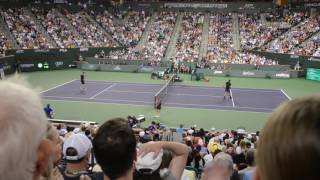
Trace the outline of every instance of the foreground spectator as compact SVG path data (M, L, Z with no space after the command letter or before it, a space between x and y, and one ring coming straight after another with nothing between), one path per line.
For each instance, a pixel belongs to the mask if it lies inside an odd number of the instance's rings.
M228 154L221 152L216 155L213 160L208 163L205 168L202 176L202 180L229 180L231 177L234 171L233 168L233 162L231 156Z
M284 104L277 108L268 120L262 131L258 145L257 158L257 167L255 180L299 180L303 179L310 180L316 180L320 179L320 168L319 164L320 158L320 146L319 142L320 136L320 115L319 111L320 107L320 95L315 95L307 97L295 99Z
M136 149L136 139L133 131L128 127L127 122L123 119L118 118L116 119L112 119L108 121L99 127L98 131L93 141L94 154L95 154L98 163L103 171L105 180L128 179L132 179L134 170L134 162L137 158Z
M163 151L167 150L173 153L173 157L169 164L168 172L166 172L170 174L170 177L174 177L174 179L179 180L181 179L182 174L185 167L188 155L188 150L186 146L180 143L170 142L150 142L142 145L139 149L139 154L138 159L136 165L136 171L137 169L136 175L137 179L156 179L157 176L159 180L161 174L165 173L165 170L160 167L162 161ZM158 158L153 158L156 156ZM158 159L158 162L155 161ZM162 178L165 179L167 178Z
M1 136L0 145L0 157L1 161L0 166L0 179L11 180L36 180L47 171L49 158L51 154L51 145L49 141L45 139L46 133L47 121L42 108L41 100L39 94L24 85L20 85L24 83L24 82L17 83L8 81L0 81L0 97L1 101L0 106L0 138Z
M71 135L69 138L68 137L64 143L63 148L63 153L67 162L67 165L65 170L61 170L65 180L77 180L81 178L81 176L88 175L92 180L97 179L102 179L102 174L96 173L89 173L88 168L90 160L90 155L92 147L92 144L88 137L81 133Z
M52 153L51 157L49 161L47 172L42 179L43 180L52 180L50 179L59 180L63 180L63 177L58 168L58 165L61 159L62 149L62 142L61 138L60 138L57 130L52 124L48 124L47 127L46 137L50 142L52 145Z

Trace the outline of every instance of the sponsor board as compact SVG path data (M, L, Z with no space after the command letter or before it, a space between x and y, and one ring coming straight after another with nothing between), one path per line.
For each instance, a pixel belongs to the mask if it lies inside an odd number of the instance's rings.
M254 72L248 71L243 71L242 74L244 76L254 76L256 74Z
M80 52L86 51L90 50L87 48L80 48Z
M93 64L91 64L87 67L90 69L95 69L97 67Z
M9 65L7 65L2 68L5 70L10 70L11 68L11 66Z
M314 61L320 62L320 58L312 57L311 57L307 60Z
M295 58L295 59L299 58L299 55L290 55L290 58Z
M58 61L56 62L55 63L55 67L58 67L63 66L64 63L62 61Z
M16 53L19 54L24 53L24 50L17 50Z
M69 50L65 49L59 49L59 52L67 52Z
M155 71L154 70L154 68L152 67L144 67L140 68L140 71L149 72Z
M121 69L121 67L117 65L117 66L114 67L113 70L118 71L122 70Z
M32 64L20 64L20 67L23 68L32 68L36 65Z
M37 53L40 52L50 52L50 50L48 49L37 49L33 51Z
M223 71L216 70L212 73L215 74L223 74Z
M275 77L282 78L290 78L290 74L288 73L278 73L280 74L275 74Z

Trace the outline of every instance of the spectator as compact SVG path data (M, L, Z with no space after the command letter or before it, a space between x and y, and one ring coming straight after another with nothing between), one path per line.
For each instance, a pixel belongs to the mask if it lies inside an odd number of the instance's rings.
M231 156L225 153L221 152L215 156L213 160L208 163L205 168L202 175L202 180L230 180L231 177L234 171L233 168L233 162Z
M133 131L129 128L126 120L119 118L115 118L117 119L112 119L106 122L101 126L99 128L93 141L93 147L94 153L98 163L103 171L105 180L127 179L132 179L134 170L134 162L137 158L136 149L136 138Z
M141 177L143 179L154 179L150 177L159 177L161 173L160 167L162 160L163 150L168 150L173 153L173 157L171 161L168 169L171 175L177 180L181 179L183 171L185 167L188 155L188 151L186 146L182 144L173 142L151 142L144 144L139 148L139 152L136 166L137 174L136 172L137 177ZM150 174L150 176L147 175ZM152 158L155 157L157 158Z
M102 179L102 174L98 173L91 173L88 169L89 164L90 160L90 157L92 145L91 141L83 134L81 133L77 133L79 134L74 134L67 138L63 146L63 154L67 162L66 169L61 169L61 172L64 177L65 180L77 180L81 178L79 177L86 175L90 177L92 179Z
M59 180L63 180L63 177L58 168L58 165L61 159L62 149L62 141L60 137L56 128L50 124L48 124L47 127L47 133L46 138L51 142L52 146L52 152L53 152L49 161L48 172L44 175L47 177L42 178L42 180L46 179L47 180L52 180L50 179Z
M254 152L255 154L254 150L248 150L246 153L245 158L247 167L246 168L241 170L238 172L241 180L242 178L243 180L244 174L245 174L252 170L254 167Z
M0 80L5 79L4 67L2 63L0 63Z
M15 80L18 82L13 82L9 81L0 81L0 97L1 101L0 106L0 134L1 138L0 143L0 157L1 161L0 168L1 179L10 180L31 180L29 179L38 180L41 175L44 175L47 170L50 156L51 158L52 149L50 142L45 139L46 133L46 126L47 122L42 107L41 101L39 94L27 87L26 83L21 80Z
M257 154L257 164L255 180L263 179L264 180L302 180L300 179L316 180L320 179L320 167L318 163L320 160L320 146L319 142L320 134L320 115L319 111L320 107L320 96L317 95L306 97L298 98L283 104L274 111L269 118L262 131L260 137Z

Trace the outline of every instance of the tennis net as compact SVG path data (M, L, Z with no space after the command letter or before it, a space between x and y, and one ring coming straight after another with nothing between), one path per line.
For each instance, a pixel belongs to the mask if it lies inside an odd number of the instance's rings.
M163 102L165 98L168 93L168 89L172 86L170 85L173 85L176 75L173 75L168 81L154 96L154 107L156 108L159 103L163 103Z

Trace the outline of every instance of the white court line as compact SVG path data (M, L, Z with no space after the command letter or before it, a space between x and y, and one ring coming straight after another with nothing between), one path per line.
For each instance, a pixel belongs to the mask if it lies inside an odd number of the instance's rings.
M293 99L282 89L281 88L281 92L290 100Z
M113 87L117 85L117 83L114 83L112 84L106 88L99 92L89 98L89 99L93 99L99 95L107 91Z
M177 103L166 103L164 104L171 105L179 105L183 106L184 105L194 106L196 107L190 109L197 109L197 107L211 107L230 108L234 108L231 106L213 105L207 105L195 104ZM100 98L95 100L105 100L112 101L129 102L137 102L149 104L154 102L150 101L146 101L130 100L124 100L112 99L104 98ZM87 100L93 100L89 98L68 97L50 96L44 96L45 99L47 97L56 98L73 99L78 100L76 99ZM274 109L266 108L262 108L244 107L236 107L233 109L243 109L260 110L272 110ZM49 98L48 100L50 100Z
M50 101L67 102L73 102L77 103L80 102L90 104L97 104L120 105L127 105L137 107L149 107L149 105L141 105L133 104L121 103L103 102L95 101L95 102L79 100L62 100L48 99L44 99ZM173 109L181 109L194 110L211 111L213 110L227 112L237 112L252 113L256 113L260 114L260 113L265 114L269 114L272 112L262 112L250 111L246 111L242 110L240 111L236 109L229 110L227 109L215 109L197 108L179 107L172 107L168 106L164 108Z
M234 98L234 96L233 96L231 88L230 89L230 93L233 106L234 107L235 107Z
M221 96L217 96L205 95L197 95L191 94L175 93L169 93L166 95L182 96L187 96L202 97L208 97L217 98L221 98ZM140 91L139 92L133 91L127 91L115 90L111 90L107 92L112 92L127 93L135 93L140 94L138 93L145 94L155 94L154 92L150 92Z
M156 94L153 92L139 91L127 91L115 90L111 90L107 92L114 92L118 93L116 92L123 93L132 93L141 94L139 93L144 94Z
M216 87L200 86L184 85L177 85L175 84L171 86L176 87L185 87L186 89L189 88L204 89L210 89L208 90L216 89L220 89L224 90L224 87ZM280 90L272 89L269 90L265 89L253 89L237 88L233 88L233 90L241 91L245 91L252 92L250 91L261 92L277 92Z
M74 79L72 80L59 85L53 87L48 89L41 92L39 93L44 93L57 88L70 83L76 80L77 79Z
M106 84L110 83L108 84L116 83L120 85L133 86L158 86L156 87L160 86L163 86L163 84L151 84L135 83L119 82L114 82L104 81L96 82L90 81L86 81L86 84Z
M104 100L113 101L128 102L136 102L147 103L149 104L154 102L150 101L146 101L130 100L124 100L114 99L104 98L101 98L97 99L94 100ZM68 97L52 96L43 96L43 98L49 97L50 98L55 98L70 99L75 99L88 100L92 100L95 98L89 98L73 97Z

